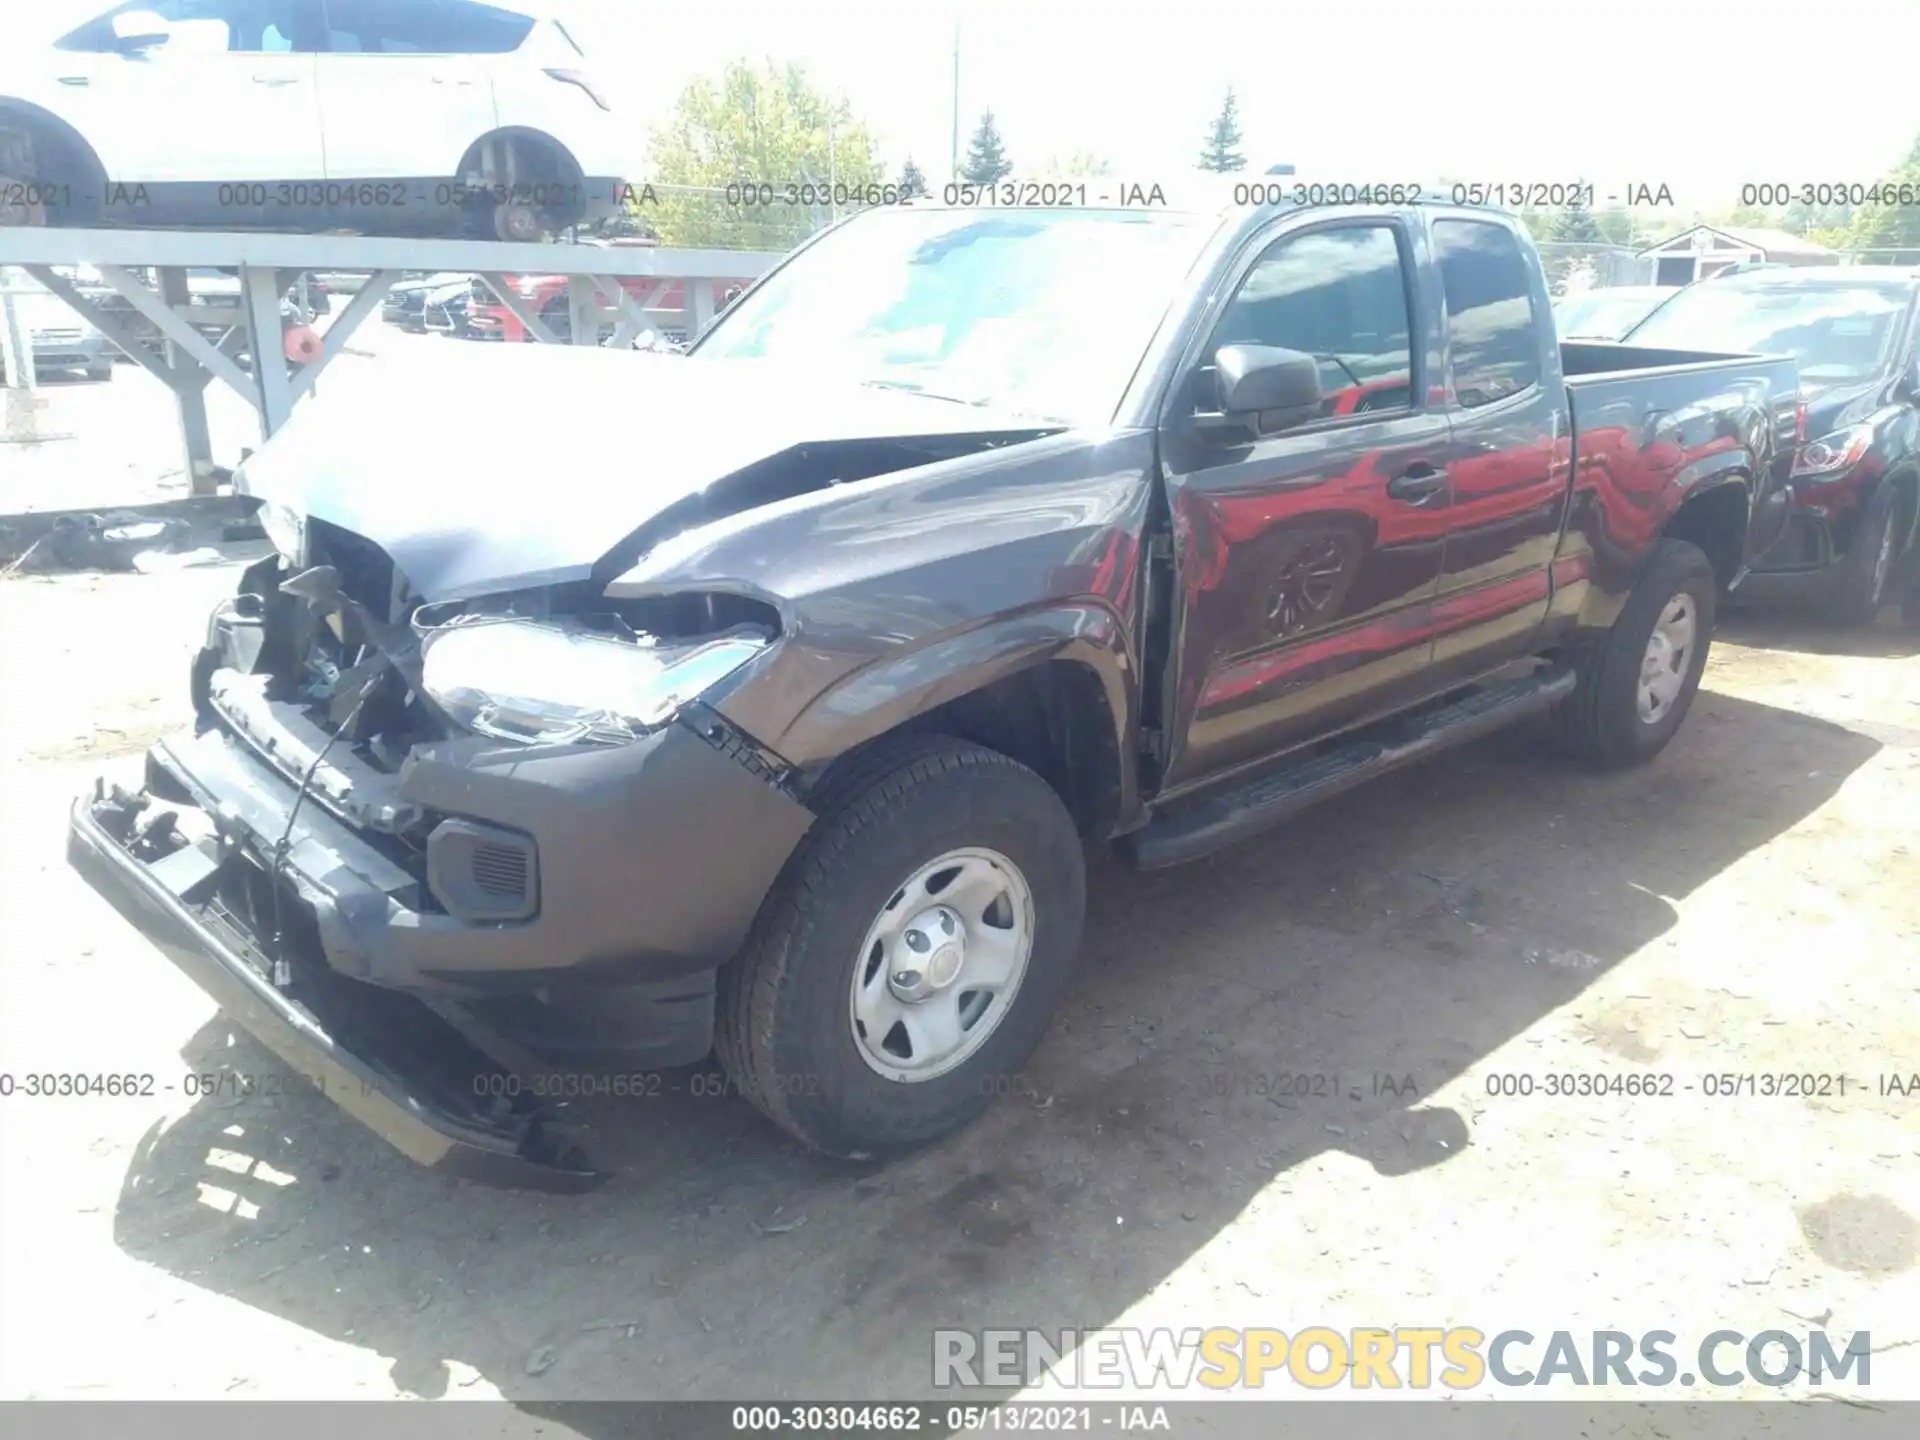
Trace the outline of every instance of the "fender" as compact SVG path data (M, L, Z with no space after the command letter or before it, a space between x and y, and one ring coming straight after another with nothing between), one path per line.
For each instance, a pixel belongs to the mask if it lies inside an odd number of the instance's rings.
M1049 661L1062 660L1082 665L1094 674L1104 698L1119 765L1119 816L1131 816L1139 807L1135 776L1124 758L1133 753L1138 704L1137 670L1127 645L1125 628L1114 612L1094 602L1058 605L1001 617L974 629L889 654L841 679L804 708L780 737L767 737L768 746L792 763L803 765L829 760L964 695Z
M530 141L554 153L559 159L563 170L562 183L577 183L585 177L582 166L568 146L547 132L533 127L513 125L503 125L477 138L463 153L455 174L463 177L477 164L485 147L496 142L523 140Z

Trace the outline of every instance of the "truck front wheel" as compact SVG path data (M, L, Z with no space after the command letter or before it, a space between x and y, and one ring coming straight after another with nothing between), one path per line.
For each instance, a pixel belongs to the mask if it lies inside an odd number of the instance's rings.
M1042 1037L1071 977L1084 923L1085 881L1082 844L1064 804L1037 774L1003 754L958 739L919 735L882 744L827 781L817 799L818 820L765 903L745 948L721 975L715 1042L721 1061L743 1094L785 1130L822 1152L855 1158L925 1143L960 1128L1008 1089Z
M1603 768L1623 768L1652 758L1671 740L1689 709L1703 673L1715 618L1718 583L1708 557L1694 544L1669 538L1656 542L1635 587L1612 627L1576 657L1577 687L1554 712L1555 727L1562 746L1579 759Z

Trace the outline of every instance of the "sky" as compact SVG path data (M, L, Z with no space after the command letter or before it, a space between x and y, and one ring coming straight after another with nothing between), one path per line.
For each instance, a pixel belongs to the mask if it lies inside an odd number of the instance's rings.
M960 24L962 145L983 108L992 107L1015 167L1087 150L1109 161L1118 177L1146 182L1189 174L1226 87L1237 90L1249 170L1293 162L1304 179L1430 183L1440 178L1532 183L1589 179L1604 199L1634 183L1670 186L1680 207L1712 210L1737 203L1742 182L1870 183L1891 168L1920 132L1920 88L1910 61L1920 43L1920 7L1911 0L1830 0L1784 7L1611 0L1583 5L1462 0L1345 4L988 0L957 6L941 0L699 0L680 8L646 0L549 0L581 37L642 137L689 80L740 56L798 63L875 129L890 170L910 153L932 180L946 178L951 139L953 43Z

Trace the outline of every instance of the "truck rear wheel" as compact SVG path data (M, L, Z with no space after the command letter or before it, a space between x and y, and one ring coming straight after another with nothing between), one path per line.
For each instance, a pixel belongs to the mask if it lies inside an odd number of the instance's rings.
M828 780L818 801L818 821L765 903L743 952L721 975L715 1043L722 1063L745 1096L789 1133L825 1153L857 1158L925 1143L961 1127L1007 1089L1042 1037L1072 975L1084 919L1085 881L1082 844L1066 807L1040 776L1003 754L952 737L920 736L883 744Z
M1604 768L1621 768L1648 760L1666 746L1685 718L1703 674L1715 617L1718 584L1708 557L1692 543L1664 538L1654 545L1639 581L1612 627L1577 657L1577 688L1554 712L1555 729L1562 746L1582 761Z

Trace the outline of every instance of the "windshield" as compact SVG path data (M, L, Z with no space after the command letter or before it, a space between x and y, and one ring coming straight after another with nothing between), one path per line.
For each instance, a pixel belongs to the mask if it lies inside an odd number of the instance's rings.
M1802 381L1829 384L1872 378L1880 368L1908 298L1906 288L1886 285L1751 286L1709 282L1687 288L1645 321L1629 337L1636 345L1794 355Z
M695 358L787 360L863 381L1075 424L1108 423L1169 303L1169 295L1220 223L1213 217L1104 211L989 212L905 209L863 216L807 249L726 314L693 353Z
M1623 335L1665 299L1676 292L1671 290L1652 294L1637 292L1614 293L1603 289L1564 299L1555 308L1557 330L1562 337L1616 339Z

